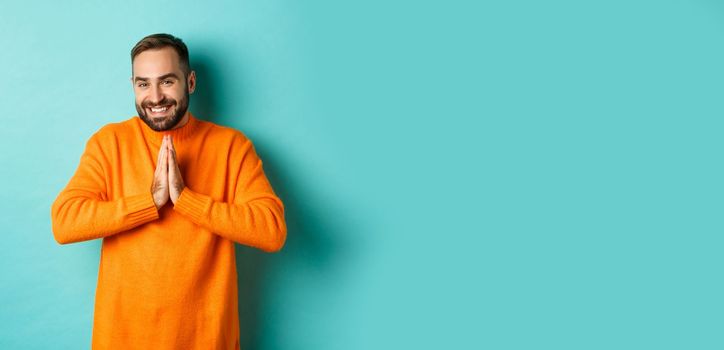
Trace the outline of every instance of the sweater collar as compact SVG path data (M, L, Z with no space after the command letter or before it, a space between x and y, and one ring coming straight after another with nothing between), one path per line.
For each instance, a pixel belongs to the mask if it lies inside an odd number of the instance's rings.
M150 128L140 117L136 116L137 122L141 124L141 127L146 137L155 143L160 144L164 135L171 135L174 141L174 142L186 140L192 136L198 128L200 122L188 111L188 122L183 126L176 129L164 131L156 131Z

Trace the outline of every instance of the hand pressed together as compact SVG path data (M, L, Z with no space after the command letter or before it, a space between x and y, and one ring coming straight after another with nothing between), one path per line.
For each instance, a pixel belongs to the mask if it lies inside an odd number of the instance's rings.
M175 204L185 187L178 164L176 153L171 135L164 135L158 154L157 165L155 170L153 184L152 182L151 190L156 208L159 209L168 202L169 198Z

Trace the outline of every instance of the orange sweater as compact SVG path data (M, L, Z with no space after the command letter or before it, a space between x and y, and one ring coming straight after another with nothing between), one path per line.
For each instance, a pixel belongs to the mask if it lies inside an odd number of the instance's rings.
M273 191L251 142L239 131L197 119L191 114L186 125L164 133L152 130L137 116L122 122L108 124L96 132L88 141L75 174L53 203L51 211L53 235L60 244L103 238L95 303L92 342L92 349L239 349L239 323L234 242L271 252L280 250L287 238L283 204ZM150 189L163 134L172 134L185 187L175 205L170 200L161 210L156 210Z

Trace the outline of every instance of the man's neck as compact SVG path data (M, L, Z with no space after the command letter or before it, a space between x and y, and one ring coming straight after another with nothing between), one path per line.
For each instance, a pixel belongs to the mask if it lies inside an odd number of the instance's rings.
M189 112L187 111L181 121L178 122L176 126L171 129L172 130L180 128L184 126L188 122L189 116Z

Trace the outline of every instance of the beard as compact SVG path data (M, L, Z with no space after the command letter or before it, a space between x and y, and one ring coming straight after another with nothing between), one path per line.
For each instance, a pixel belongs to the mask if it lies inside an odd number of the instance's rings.
M184 97L179 101L164 96L163 99L156 103L144 102L140 105L135 102L135 106L139 116L151 129L158 132L171 130L182 120L188 108L189 98L189 94L188 89L184 89ZM149 117L147 113L147 109L162 106L175 107L175 112L171 115L162 119Z

